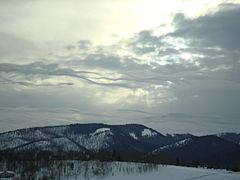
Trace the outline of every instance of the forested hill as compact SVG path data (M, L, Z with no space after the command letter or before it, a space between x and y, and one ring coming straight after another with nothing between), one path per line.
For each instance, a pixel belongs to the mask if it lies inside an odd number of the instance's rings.
M0 134L0 148L1 158L8 157L11 153L11 157L22 158L28 155L34 158L42 157L47 158L59 157L66 158L85 158L83 159L100 158L106 160L149 161L163 163L187 165L204 165L216 167L240 168L240 134L234 133L222 133L217 135L197 136L190 134L171 134L164 135L153 129L139 124L114 125L100 124L69 124L71 125L29 128L21 129Z

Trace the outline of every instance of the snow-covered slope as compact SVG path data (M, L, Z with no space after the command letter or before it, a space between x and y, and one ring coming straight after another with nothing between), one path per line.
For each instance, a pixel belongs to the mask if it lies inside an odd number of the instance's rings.
M177 148L181 148L189 144L192 140L192 138L187 138L176 142L175 143L160 147L152 152L154 154L158 154L156 153L163 152L168 150L172 150Z
M72 151L85 151L83 150L97 151L106 149L110 150L135 151L136 149L142 152L146 152L154 149L159 146L168 144L168 138L154 130L142 125L133 124L123 125L116 125L94 124L71 124L73 125L59 126L47 127L35 128L23 129L4 133L0 134L0 151L7 151L11 150L18 151L30 151L34 150L43 151L49 151L56 152L61 151L65 152Z
M142 132L142 136L147 137L152 137L157 135L157 133L149 129L144 129Z

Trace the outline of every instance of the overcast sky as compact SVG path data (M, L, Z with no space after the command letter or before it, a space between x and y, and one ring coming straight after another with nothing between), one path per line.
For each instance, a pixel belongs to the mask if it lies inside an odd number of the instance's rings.
M162 133L179 133L208 134L224 132L240 132L240 0L170 0L166 1L154 0L43 0L39 1L31 0L1 0L0 6L0 132L26 127L80 123L100 122L114 124L137 123L143 124L153 128Z

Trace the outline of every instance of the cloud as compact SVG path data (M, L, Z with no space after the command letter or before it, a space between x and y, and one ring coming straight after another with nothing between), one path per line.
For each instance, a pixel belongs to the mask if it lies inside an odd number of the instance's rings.
M100 73L96 73L88 71L76 71L70 68L61 68L58 63L45 64L41 62L34 62L36 63L32 63L23 65L4 63L0 63L0 72L10 74L12 73L19 76L23 76L23 79L29 79L30 81L31 82L24 81L26 82L22 82L17 79L15 81L14 78L8 79L6 78L6 74L3 74L2 81L3 82L15 83L25 85L42 85L40 86L47 85L51 85L51 83L47 84L43 83L38 84L34 82L34 78L43 79L51 78L61 76L65 77L69 77L79 79L95 85L110 86L114 86L127 87L127 85L123 83L119 83L116 81L120 81L123 79L119 78L110 78L102 76ZM71 82L61 82L56 84L65 85L72 85L75 83ZM108 82L103 83L98 80L104 80ZM95 75L95 77L91 77L90 75Z
M163 117L161 118L174 118L179 119L177 118L184 119L196 119L194 118L201 119L220 119L220 117L212 116L211 116L195 115L183 113L170 113L166 115L161 116Z
M5 33L1 33L0 31L0 40L1 38L0 45L0 62L7 62L9 58L10 59L18 57L25 57L29 55L30 54L38 54L38 53L39 50L35 44L29 41L11 34Z
M197 46L218 47L223 48L229 50L240 50L240 41L239 37L240 27L240 21L236 18L240 16L240 5L232 4L222 4L217 12L208 15L202 16L196 19L187 19L183 14L179 14L175 16L174 22L177 30L168 35L176 37L180 37L191 40L193 45Z
M130 113L134 113L147 114L152 114L150 113L142 110L134 109L117 109L115 110L119 112Z
M217 11L192 19L187 18L182 14L177 14L174 19L175 29L174 31L165 35L156 36L151 30L141 32L130 40L129 47L140 56L144 54L144 57L148 56L154 59L150 64L154 67L151 71L164 78L174 79L173 77L181 79L183 81L173 81L172 85L169 89L178 100L166 103L161 105L158 110L161 112L190 112L201 115L199 117L173 113L169 113L169 115L177 115L165 121L162 121L164 117L160 116L148 116L146 120L158 119L156 123L165 122L173 125L172 120L180 118L190 124L195 123L203 125L208 122L216 125L220 129L223 124L231 126L237 123L237 119L239 119L240 115L237 109L240 105L239 96L238 92L240 91L239 76L240 63L239 59L240 55L240 49L239 39L240 25L238 19L240 9L239 5L233 4L223 4ZM215 116L220 118L216 120Z
M91 122L94 120L96 122L102 122L106 119L114 118L114 116L112 116L99 112L92 113L82 109L82 110L75 108L65 108L57 107L51 108L35 107L31 107L24 106L20 107L16 107L12 108L6 107L1 107L0 110L1 114L0 121L1 126L0 127L0 132L16 129L37 126L61 125L64 124L79 123L79 121L87 123Z
M135 53L140 54L144 54L153 52L159 47L162 45L161 40L162 39L158 37L153 35L153 32L149 30L146 30L139 32L137 35L129 40L128 41L128 45Z
M189 131L195 133L219 132L223 130L230 131L237 131L238 127L240 100L239 94L240 90L240 48L238 32L239 28L238 16L240 11L238 5L225 5L212 12L191 19L182 14L177 14L173 20L174 30L165 34L157 35L153 29L148 29L135 33L132 37L124 39L112 45L97 45L87 40L80 40L75 43L64 44L62 49L58 49L44 58L39 57L33 58L28 63L25 58L18 62L9 62L3 61L0 65L0 107L6 107L8 111L0 109L0 112L4 112L0 122L6 126L8 120L15 123L17 117L21 117L19 121L26 126L30 126L34 124L30 117L36 117L36 121L41 121L42 115L44 120L39 125L75 122L92 122L125 123L130 122L141 123L155 127L162 132L184 132ZM27 48L30 44L22 42L22 48L16 44L16 49L12 39L13 53L17 54L23 48ZM10 39L14 36L6 36L6 39Z

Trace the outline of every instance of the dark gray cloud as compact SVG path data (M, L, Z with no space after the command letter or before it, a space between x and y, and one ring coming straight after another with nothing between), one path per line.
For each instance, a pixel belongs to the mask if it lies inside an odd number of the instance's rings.
M153 32L149 30L144 30L139 33L134 37L129 40L128 41L128 46L136 53L140 54L144 54L153 52L162 45L161 38L158 37L153 35Z
M117 69L117 70L122 68L123 64L124 63L121 63L118 56L111 55L97 54L90 54L84 59L83 64L89 67L96 68L100 68L113 69Z
M180 14L176 15L174 20L177 30L169 35L171 36L178 37L182 37L188 39L197 46L211 46L218 47L230 50L240 50L240 38L239 34L240 30L240 21L236 18L240 16L240 6L235 4L223 4L220 6L220 10L214 13L194 19L187 19L184 15Z
M216 68L216 66L221 65L234 67L239 64L239 53L240 41L239 36L240 28L240 24L237 17L240 17L240 6L235 4L223 4L214 12L194 19L190 19L181 14L176 15L173 22L175 26L176 30L163 36L155 36L152 31L145 31L141 32L131 39L128 45L134 51L140 55L145 54L155 53L155 59L159 62L165 62L172 65L173 64L192 68L194 64L205 66L207 68ZM191 55L188 61L184 61L184 57L183 53L187 53Z

